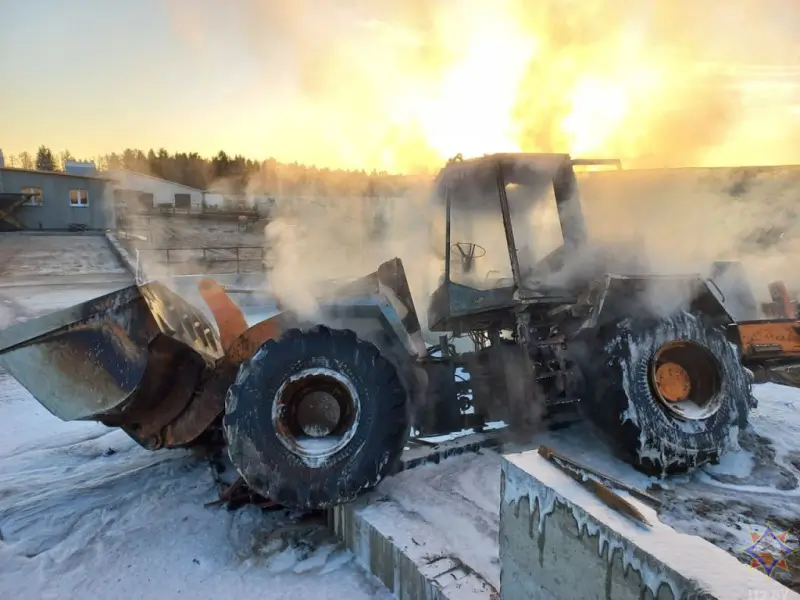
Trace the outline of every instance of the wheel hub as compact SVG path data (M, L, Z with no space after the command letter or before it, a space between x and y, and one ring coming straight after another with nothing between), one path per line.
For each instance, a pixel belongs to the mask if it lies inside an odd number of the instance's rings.
M304 434L311 437L323 437L331 434L340 420L342 411L338 401L333 394L323 391L312 391L301 398L298 403L296 417L298 425Z
M309 368L293 375L284 382L274 396L272 407L272 423L278 440L291 452L305 461L310 466L318 466L347 446L355 434L358 425L360 412L360 399L351 381L341 373L328 368Z
M665 401L670 402L680 402L686 400L689 396L691 389L691 381L688 373L680 364L670 362L657 365L655 376L657 387Z
M723 398L720 392L722 383L722 373L716 359L708 348L689 340L675 340L662 345L652 358L650 366L650 383L654 395L668 413L685 420L699 420L706 419L716 413L722 405Z

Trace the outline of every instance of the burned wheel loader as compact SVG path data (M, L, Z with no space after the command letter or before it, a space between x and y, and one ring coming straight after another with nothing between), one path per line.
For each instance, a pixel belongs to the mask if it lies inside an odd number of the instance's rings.
M526 435L543 419L576 408L599 426L617 449L640 468L660 473L688 468L718 458L747 418L751 400L750 382L741 363L741 347L728 341L735 322L713 284L698 275L654 276L634 271L619 276L613 255L589 244L576 183L573 160L567 154L495 155L447 164L435 181L433 224L443 256L442 276L428 306L427 329L440 334L438 345L426 346L401 259L390 260L360 281L317 289L318 317L310 324L287 309L251 327L226 291L212 280L200 281L200 292L217 324L216 330L204 314L159 282L136 285L71 308L0 331L0 363L47 408L62 419L93 419L123 429L144 447L154 449L200 444L221 431L233 464L253 490L287 507L320 508L351 500L393 472L410 434L425 437L478 427L499 419Z
M750 381L727 331L736 324L712 282L698 275L651 275L645 266L590 242L582 211L574 166L614 162L574 160L563 154L540 155L495 155L467 161L454 160L439 173L434 191L444 214L445 273L428 309L428 326L431 330L468 336L474 346L453 360L470 373L473 410L488 420L502 419L514 430L534 426L540 418L574 407L594 423L616 448L640 469L658 474L686 469L716 459L731 443L737 428L745 424L751 404Z

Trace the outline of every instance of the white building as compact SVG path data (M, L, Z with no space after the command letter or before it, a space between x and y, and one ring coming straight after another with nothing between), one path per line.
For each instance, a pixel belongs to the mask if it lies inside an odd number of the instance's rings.
M97 176L113 181L114 196L117 204L130 204L138 201L143 208L157 208L170 206L180 209L189 209L198 211L202 209L205 191L152 176L124 169L100 172Z

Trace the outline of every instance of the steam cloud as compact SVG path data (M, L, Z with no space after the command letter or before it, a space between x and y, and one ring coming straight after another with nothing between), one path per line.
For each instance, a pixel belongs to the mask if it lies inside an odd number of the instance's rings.
M305 317L316 316L316 292L321 282L336 280L346 281L356 279L374 271L381 262L396 257L403 259L416 306L423 321L429 294L438 283L443 267L443 229L438 225L424 188L396 198L325 198L313 199L293 198L277 199L271 219L265 230L267 261L270 267L269 291L279 298L281 303ZM442 223L444 214L439 211Z

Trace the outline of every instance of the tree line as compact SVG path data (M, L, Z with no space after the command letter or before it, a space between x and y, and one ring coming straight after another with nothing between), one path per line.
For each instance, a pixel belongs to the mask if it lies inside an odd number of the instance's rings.
M128 148L120 153L115 152L81 160L91 160L99 171L125 169L151 175L198 189L216 191L233 197L254 194L278 196L400 196L420 181L416 178L375 171L333 169L302 164L280 162L273 158L257 161L237 154L232 156L221 150L210 159L195 152L180 152L170 153L165 149L145 151ZM41 171L63 171L66 161L77 160L67 149L57 154L42 144L34 155L24 152L6 157L8 166Z

